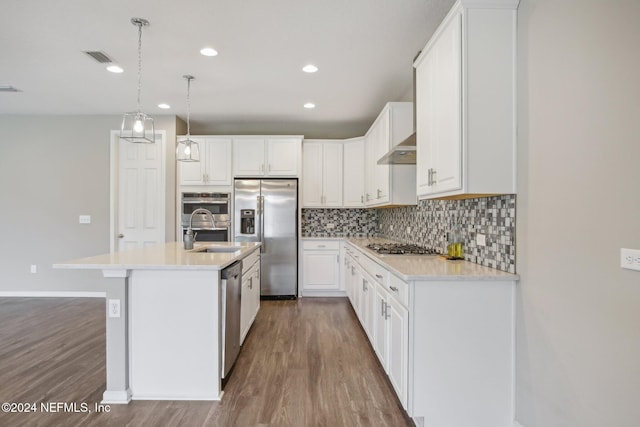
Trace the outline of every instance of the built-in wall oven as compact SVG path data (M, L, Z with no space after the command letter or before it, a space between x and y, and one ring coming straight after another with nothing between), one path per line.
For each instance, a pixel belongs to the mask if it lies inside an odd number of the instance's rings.
M230 241L230 193L206 193L184 192L181 198L181 221L184 234L190 225L196 234L196 241ZM211 216L200 211L194 214L197 209L204 209L210 212Z

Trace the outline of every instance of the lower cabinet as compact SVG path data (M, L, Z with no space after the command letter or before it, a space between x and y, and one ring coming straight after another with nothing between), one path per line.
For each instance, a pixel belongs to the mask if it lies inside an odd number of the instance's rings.
M243 260L243 270L241 296L241 310L240 333L240 345L244 342L249 330L255 319L260 307L260 268L259 249Z
M337 294L344 296L345 292L341 289L340 272L340 242L337 240L304 240L302 244L302 294L305 296L333 296Z
M345 245L346 266L344 276L348 296L366 334L402 405L418 425L511 427L513 423L514 309L515 278L442 280L428 277L406 282L350 243Z

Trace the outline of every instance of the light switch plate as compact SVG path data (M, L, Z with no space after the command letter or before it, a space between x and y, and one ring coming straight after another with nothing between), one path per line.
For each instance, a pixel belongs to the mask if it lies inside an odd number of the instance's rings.
M640 250L634 249L621 248L621 268L640 271Z
M90 224L91 222L91 215L80 215L79 218L79 223L82 224Z
M476 236L476 242L478 246L486 246L486 235L478 233Z

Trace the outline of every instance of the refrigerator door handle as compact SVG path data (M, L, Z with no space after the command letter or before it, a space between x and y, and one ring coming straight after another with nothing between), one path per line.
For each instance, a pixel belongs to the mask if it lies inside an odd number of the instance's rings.
M261 249L261 253L265 253L266 246L264 238L264 196L257 196L258 198L258 207L260 214L260 235Z

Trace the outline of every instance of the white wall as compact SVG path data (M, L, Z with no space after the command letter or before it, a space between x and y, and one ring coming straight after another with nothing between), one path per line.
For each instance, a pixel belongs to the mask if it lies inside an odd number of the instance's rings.
M517 205L517 268L522 277L518 297L517 345L516 418L525 427L634 427L640 424L640 273L619 268L619 247L640 248L640 5L637 0L522 0L519 9L519 183Z
M110 131L120 127L120 116L8 116L0 116L0 258L0 291L91 291L91 283L96 276L95 272L56 270L51 268L53 263L109 252L109 193ZM175 235L175 145L176 125L181 126L174 116L155 117L155 128L166 130L167 142L167 235L167 239L172 240ZM78 225L79 214L91 214L92 225ZM37 265L38 273L32 275L29 271L31 264Z

